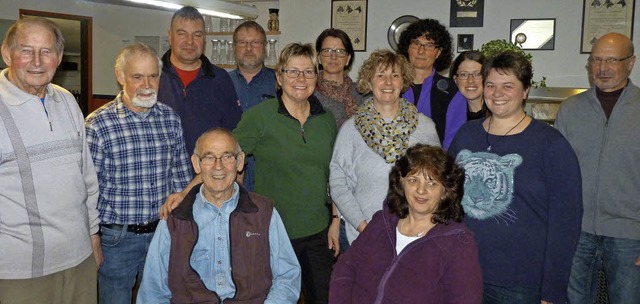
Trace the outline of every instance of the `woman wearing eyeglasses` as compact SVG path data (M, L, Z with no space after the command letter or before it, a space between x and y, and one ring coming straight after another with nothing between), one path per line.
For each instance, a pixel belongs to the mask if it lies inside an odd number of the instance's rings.
M332 112L335 116L338 128L350 117L354 114L358 105L362 103L362 96L358 93L352 80L348 75L355 56L353 46L349 37L344 31L337 29L332 28L324 30L317 38L315 46L318 57L319 67L320 71L316 88L315 96L319 99L323 106Z
M338 230L339 222L335 208L329 213L326 204L329 164L337 131L334 116L323 108L317 98L312 95L317 82L317 58L311 44L292 43L284 47L280 54L276 70L277 83L280 87L276 98L262 102L244 112L240 122L233 132L245 153L254 155L256 162L254 191L271 198L281 215L302 270L302 290L306 303L327 303L330 274L334 260L334 250L339 251L338 238Z
M365 228L375 212L382 209L382 203L387 193L388 185L388 174L395 162L406 153L407 148L418 143L440 146L434 123L426 116L418 112L414 105L399 96L408 88L412 80L411 66L405 58L388 50L374 51L362 65L358 75L357 90L363 94L373 93L343 125L337 137L330 168L331 169L330 182L331 196L347 223L347 237L351 243Z
M451 36L444 26L434 19L423 19L410 24L401 34L398 45L398 53L407 58L414 68L413 82L410 89L404 93L403 97L414 104L420 112L431 118L435 123L437 132L443 147L447 149L460 126L466 122L466 100L458 91L457 87L451 79L437 73L448 69L453 58Z
M454 61L450 70L450 73L460 92L465 98L467 102L467 120L471 120L485 118L487 114L487 108L483 101L483 95L482 74L481 69L486 57L480 51L473 51L466 51L459 54Z

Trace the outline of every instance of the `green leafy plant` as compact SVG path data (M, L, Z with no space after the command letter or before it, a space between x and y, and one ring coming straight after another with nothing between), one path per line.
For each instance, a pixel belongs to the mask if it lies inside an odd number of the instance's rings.
M495 39L497 40L492 40L482 45L480 50L486 57L490 57L499 53L506 51L512 51L521 55L526 59L533 65L533 57L530 53L526 53L521 47L514 43L509 42L503 39ZM538 87L542 88L546 87L546 77L542 75L542 79L539 81L532 81L532 86L538 88Z

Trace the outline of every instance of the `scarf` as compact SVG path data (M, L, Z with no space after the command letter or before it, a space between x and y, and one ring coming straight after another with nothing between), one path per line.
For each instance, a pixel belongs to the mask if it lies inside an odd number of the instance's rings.
M355 99L352 94L353 81L345 72L342 84L338 84L337 82L329 80L323 79L321 71L319 78L316 88L317 91L336 101L344 104L345 110L348 118L355 114L357 107L357 103Z
M372 97L361 106L357 110L354 116L354 123L356 128L365 142L373 151L379 155L389 164L395 163L400 157L404 156L409 145L409 137L414 132L417 127L418 119L418 112L415 106L401 97L397 116L393 119L386 122L375 108Z

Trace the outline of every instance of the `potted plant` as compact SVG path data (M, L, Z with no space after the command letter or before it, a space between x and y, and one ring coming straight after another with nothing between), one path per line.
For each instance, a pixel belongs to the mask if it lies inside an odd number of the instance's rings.
M505 51L512 51L516 53L520 54L532 64L533 56L529 53L524 52L521 47L514 43L509 42L503 39L495 39L483 44L480 50L485 56L490 57L496 54L501 53ZM542 79L539 81L532 81L532 86L536 88L546 88L546 77L542 75Z

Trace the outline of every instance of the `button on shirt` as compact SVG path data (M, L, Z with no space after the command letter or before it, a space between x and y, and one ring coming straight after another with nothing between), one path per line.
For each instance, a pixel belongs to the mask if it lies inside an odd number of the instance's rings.
M193 205L193 211L194 219L198 227L198 239L191 256L190 263L208 289L216 292L222 300L232 298L235 294L235 286L232 279L230 254L229 225L230 214L237 208L239 193L239 186L234 182L234 194L230 199L222 203L221 209L207 201L202 194L202 186ZM270 260L273 282L265 303L296 303L298 299L300 290L300 267L279 214L274 208L269 227ZM166 221L161 219L149 248L142 281L137 300L141 303L168 303L171 295L168 285L168 268L171 240Z
M86 120L87 140L98 176L100 192L98 203L98 210L103 223L128 224L138 224L158 219L159 209L168 195L183 190L192 178L190 163L185 146L180 118L171 108L159 102L147 111L140 113L133 112L124 105L121 92L117 98L89 115Z

